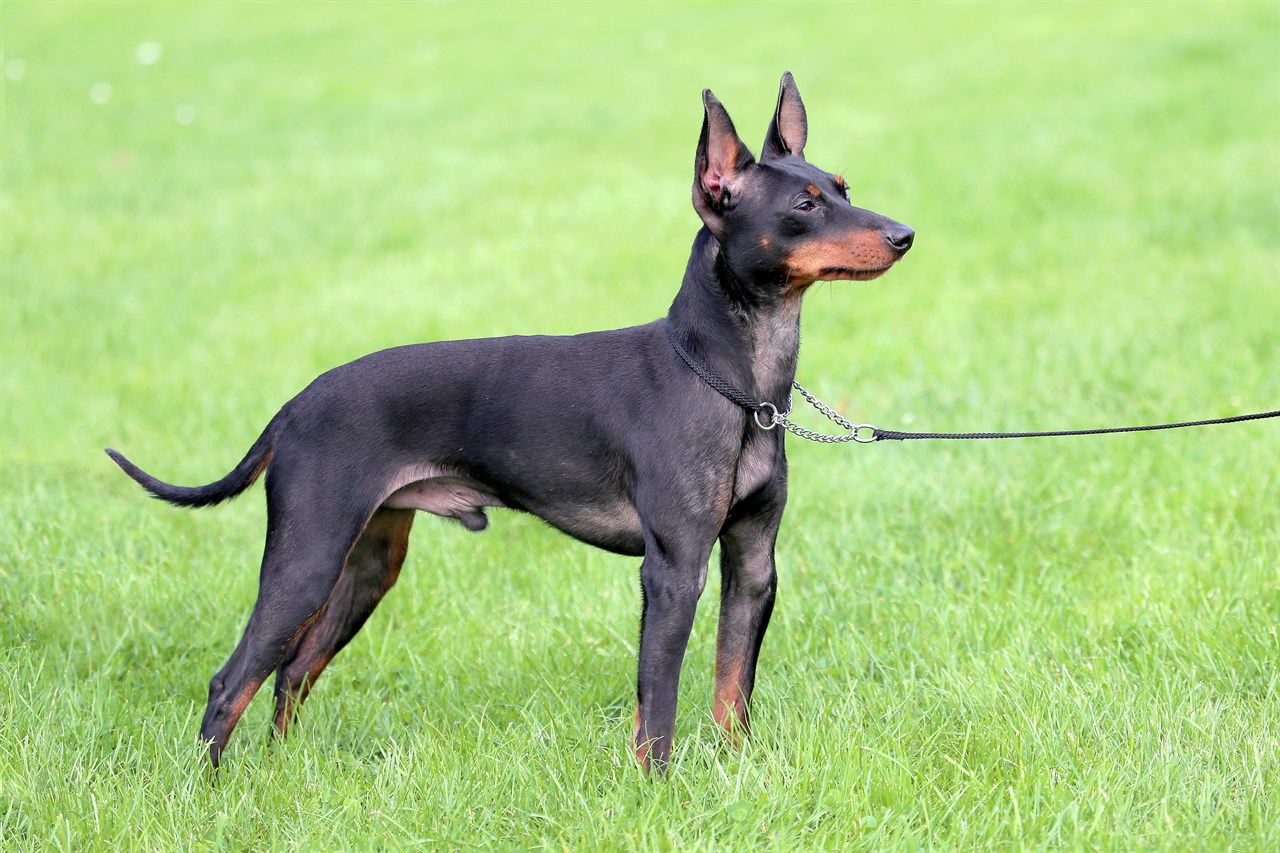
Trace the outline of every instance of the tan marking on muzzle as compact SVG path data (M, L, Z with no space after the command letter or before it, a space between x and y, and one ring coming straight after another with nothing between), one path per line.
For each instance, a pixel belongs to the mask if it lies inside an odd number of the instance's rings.
M803 243L788 255L785 261L788 287L793 288L806 286L820 280L850 280L863 281L873 279L882 274L900 258L900 254L889 246L882 233L877 230L863 229L835 238L826 238Z

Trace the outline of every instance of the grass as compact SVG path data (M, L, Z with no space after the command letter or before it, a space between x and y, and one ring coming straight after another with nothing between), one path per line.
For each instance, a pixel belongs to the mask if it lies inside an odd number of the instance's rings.
M264 522L259 491L219 510L184 514L147 500L100 453L115 445L167 480L206 483L235 462L277 407L322 370L375 349L419 340L625 326L661 315L675 291L696 222L687 200L703 85L713 86L752 145L762 137L780 71L793 70L810 109L810 159L849 177L856 202L916 226L918 245L903 265L875 285L826 285L809 295L800 379L854 418L901 430L1042 429L1212 417L1277 407L1280 384L1280 9L1275 3L986 5L724 5L67 4L6 2L0 9L4 62L0 352L0 843L11 849L164 848L815 849L1277 849L1280 838L1280 438L1274 422L1151 435L985 445L933 443L834 448L791 444L792 498L779 550L782 591L762 659L755 740L739 753L722 747L709 715L716 601L709 590L686 659L675 771L661 784L643 779L629 757L638 597L636 563L581 547L527 517L501 516L482 537L422 518L401 583L319 684L295 738L269 746L265 698L251 706L212 785L195 739L208 679L233 647L253 599ZM163 47L158 63L139 64L134 50L151 39Z

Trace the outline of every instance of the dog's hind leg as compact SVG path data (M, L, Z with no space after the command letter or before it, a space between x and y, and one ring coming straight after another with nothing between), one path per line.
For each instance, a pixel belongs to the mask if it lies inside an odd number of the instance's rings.
M749 735L749 709L759 651L773 609L776 587L774 548L781 516L781 502L764 511L732 522L721 534L721 599L716 653L715 692L713 715L735 745L739 735Z
M276 670L275 681L276 712L274 719L274 731L281 736L285 735L301 704L325 667L355 635L397 579L406 554L409 536L415 514L413 510L383 508L377 511L364 529L348 557L338 581L320 613L295 643Z
M268 675L277 668L303 633L316 620L338 581L348 556L368 517L368 510L354 498L355 488L345 494L333 489L286 489L268 472L268 529L257 599L242 638L225 665L211 680L208 703L201 727L201 739L208 744L211 763L216 768L233 728ZM317 494L329 496L328 500L313 497Z

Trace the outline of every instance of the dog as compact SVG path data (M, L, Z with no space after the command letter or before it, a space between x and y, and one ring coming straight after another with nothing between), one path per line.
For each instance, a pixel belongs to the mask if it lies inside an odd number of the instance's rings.
M912 228L850 204L845 180L806 162L807 114L792 76L786 73L758 162L739 137L728 113L709 89L703 92L704 117L695 159L692 203L701 221L679 290L665 318L641 326L562 337L510 337L417 344L379 351L322 374L275 415L238 465L220 480L197 488L172 485L149 475L113 449L106 453L153 497L187 508L213 505L238 495L265 473L268 523L257 598L240 643L212 680L200 734L215 770L239 717L274 670L274 732L283 735L324 668L357 632L399 577L416 511L456 520L472 532L487 528L489 507L526 511L585 543L641 558L642 609L633 751L644 771L665 769L671 757L682 663L714 543L721 542L721 596L715 666L714 717L734 741L747 733L758 655L776 598L775 544L788 495L784 436L767 413L786 412L797 363L802 296L815 281L874 279L892 267L912 246ZM712 385L716 380L761 404L749 408Z

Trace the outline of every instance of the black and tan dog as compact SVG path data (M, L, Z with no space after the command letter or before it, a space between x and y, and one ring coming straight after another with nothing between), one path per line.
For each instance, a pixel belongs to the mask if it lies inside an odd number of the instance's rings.
M774 547L788 492L782 430L762 430L751 413L713 390L676 351L673 340L706 369L755 398L786 410L797 360L802 296L815 280L869 280L888 270L912 245L912 229L849 203L845 181L805 162L806 112L793 80L786 74L758 163L740 139L726 111L709 90L703 93L705 116L696 156L692 203L702 220L679 291L666 318L646 325L567 337L512 337L403 346L371 354L322 375L281 409L235 469L209 486L179 487L155 479L114 451L107 451L126 473L155 496L182 507L206 506L232 498L266 472L268 523L258 597L240 643L212 681L201 733L215 767L237 721L265 679L275 671L275 727L281 734L329 661L351 640L398 577L416 510L456 519L473 532L486 528L488 506L528 511L575 538L614 552L641 557L642 610L634 750L644 768L665 766L672 750L680 669L715 541L721 542L721 602L716 660L714 716L731 734L746 730L759 648L771 615L776 587Z

